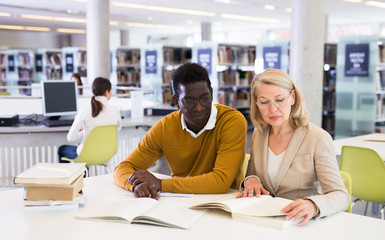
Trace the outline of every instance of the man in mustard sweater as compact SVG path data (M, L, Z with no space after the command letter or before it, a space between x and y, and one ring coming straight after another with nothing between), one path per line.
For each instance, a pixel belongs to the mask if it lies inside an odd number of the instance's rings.
M128 157L117 166L113 175L115 182L122 187L133 192L136 197L146 197L159 198L158 191L184 193L226 193L230 187L239 188L234 183L240 176L243 161L245 154L247 125L244 116L238 111L232 108L218 104L213 105L213 92L207 70L196 63L188 63L179 67L173 74L173 84L175 92L172 98L179 110L164 117L152 127L135 149L130 153ZM163 155L166 159L172 173L172 179L159 179L146 170L154 164Z

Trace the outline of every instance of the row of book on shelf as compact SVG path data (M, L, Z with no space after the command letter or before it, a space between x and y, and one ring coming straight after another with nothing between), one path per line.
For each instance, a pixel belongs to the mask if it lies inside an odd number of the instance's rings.
M24 187L24 204L26 210L48 210L67 209L78 208L80 205L85 204L85 199L82 192L84 185L83 177L85 169L85 163L73 163L69 164L57 163L38 163L35 165L14 177L14 183Z
M237 48L226 46L219 46L218 49L218 63L221 64L230 64L235 63L245 65L252 65L254 64L255 56L255 50L251 48Z

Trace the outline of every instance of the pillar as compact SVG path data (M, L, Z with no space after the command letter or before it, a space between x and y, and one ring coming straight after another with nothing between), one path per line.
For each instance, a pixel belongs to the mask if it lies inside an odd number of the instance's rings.
M129 46L129 31L127 30L120 30L120 46Z
M290 47L290 74L293 79L299 86L304 95L305 101L310 114L310 121L321 127L322 119L323 78L323 62L325 31L325 15L324 0L292 0L291 36Z
M202 41L211 41L211 23L209 23L203 22L205 23L201 23L201 33Z
M110 55L109 32L110 5L109 0L89 0L87 3L87 73L88 83L91 84L96 77L104 77L109 79L110 67Z

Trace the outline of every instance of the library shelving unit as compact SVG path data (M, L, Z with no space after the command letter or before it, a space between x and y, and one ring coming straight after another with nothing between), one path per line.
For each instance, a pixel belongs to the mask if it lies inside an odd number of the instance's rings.
M140 49L138 48L118 47L118 48L111 50L111 74L110 79L113 84L119 86L129 86L140 87Z
M3 59L5 60L5 77L4 81L6 86L29 86L33 83L34 65L34 51L29 49L7 49L1 51L4 55ZM20 91L16 89L8 89L8 92L16 94L22 94L31 95L31 89L21 89Z
M73 74L74 73L78 73L83 77L87 77L87 52L85 48L71 47L66 47L62 48L62 58L63 76L63 80L70 80Z
M0 75L0 86L2 86L6 84L5 80L6 78L6 54L1 51L0 52L0 72L1 70ZM1 92L4 90L0 91Z
M208 70L213 90L213 95L214 103L220 103L238 109L243 112L248 112L250 107L250 84L255 72L255 66L254 64L256 51L254 46L229 44L225 44L213 42L203 42L194 44L192 54L192 61L204 66Z
M337 54L337 69L336 94L336 106L335 139L355 136L375 132L375 124L380 125L385 122L385 118L382 118L383 114L384 93L378 90L385 89L380 78L385 70L384 63L384 40L375 34L371 36L341 37L338 43Z
M328 131L330 135L334 138L335 132L335 118L336 96L336 68L337 48L337 44L326 43L324 46L324 56L323 89L323 103L322 124L322 128L327 131Z
M289 40L274 40L272 41L264 41L258 42L256 46L257 54L255 63L256 69L256 73L261 73L264 69L271 68L280 69L285 72L289 74Z
M155 101L159 103L168 104L172 104L171 97L171 90L170 83L172 79L172 74L180 65L191 61L191 48L175 46L164 46L161 44L152 44L141 48L141 59L140 57L141 75L140 81L141 83L141 87L155 90Z
M36 49L35 54L35 76L34 78L35 82L39 82L43 80L59 80L63 79L62 55L62 49Z

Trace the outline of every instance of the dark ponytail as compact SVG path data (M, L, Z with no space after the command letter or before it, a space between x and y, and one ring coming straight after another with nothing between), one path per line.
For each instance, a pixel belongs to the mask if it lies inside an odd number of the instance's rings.
M101 77L97 77L93 82L92 87L92 91L94 96L91 99L91 105L92 113L92 117L95 117L99 115L99 114L103 109L103 104L95 99L96 96L104 96L106 91L110 91L111 89L111 84L109 80L105 78Z

